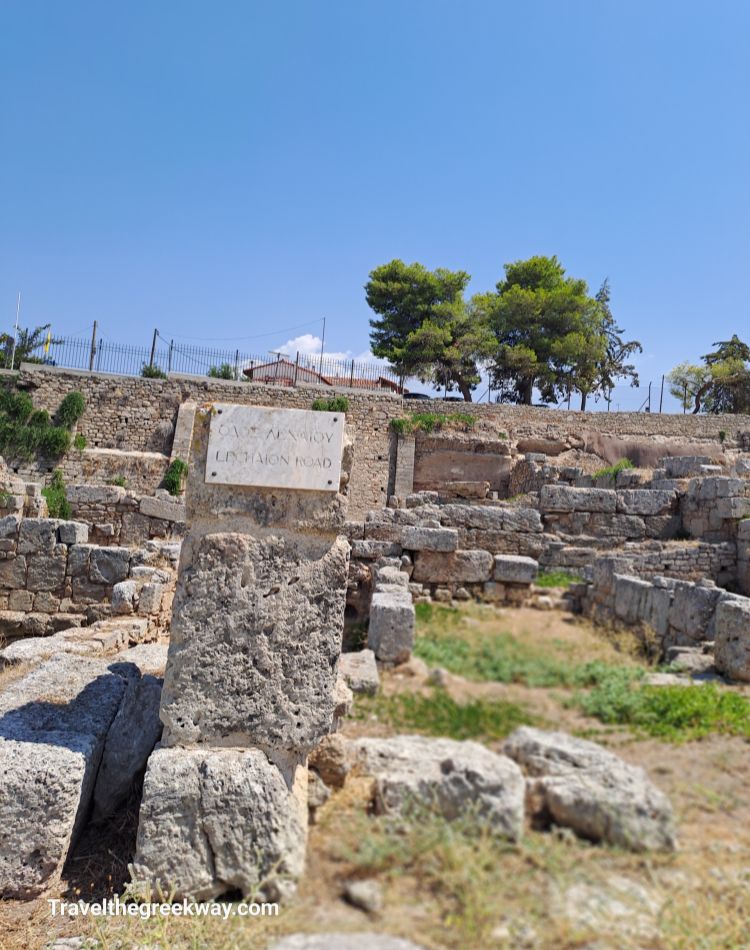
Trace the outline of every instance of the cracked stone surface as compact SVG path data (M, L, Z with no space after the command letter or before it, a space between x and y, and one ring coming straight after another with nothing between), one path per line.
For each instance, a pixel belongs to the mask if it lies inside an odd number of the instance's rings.
M132 880L156 883L166 892L174 891L177 898L190 896L202 901L235 891L260 894L266 901L289 897L304 867L307 823L306 768L298 766L286 775L259 750L250 749L158 749L151 755L145 778Z

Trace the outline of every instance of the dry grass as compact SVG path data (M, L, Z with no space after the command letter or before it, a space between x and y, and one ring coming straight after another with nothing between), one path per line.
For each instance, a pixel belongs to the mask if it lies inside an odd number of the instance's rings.
M41 946L54 934L90 934L104 950L142 946L194 950L263 950L279 935L294 932L352 932L352 950L357 948L356 932L377 931L406 937L429 950L504 950L508 948L642 948L676 950L750 947L750 745L740 737L714 736L676 746L652 737L637 741L624 730L609 730L559 701L571 692L516 683L476 682L452 676L446 688L455 701L502 700L520 703L547 721L568 730L592 729L628 761L642 766L674 803L681 844L676 854L636 855L579 841L570 834L528 830L517 846L497 839L481 823L469 818L450 824L427 812L407 823L369 814L371 782L354 777L319 810L317 823L309 830L308 869L296 897L277 918L216 920L168 918L146 921L130 918L94 922L51 921L44 901L0 904L0 947L7 950ZM446 631L472 639L500 629L524 642L530 650L575 664L595 659L610 666L637 664L632 639L614 645L589 626L560 613L528 610L498 611L472 607L451 619ZM106 896L122 889L133 848L136 800L109 825L88 831L65 870L65 880L57 894ZM342 901L344 881L374 876L382 883L386 905L382 915L369 916ZM430 691L421 679L393 672L384 676L383 691L387 697L424 695ZM386 733L394 728L381 720L348 720L345 733Z

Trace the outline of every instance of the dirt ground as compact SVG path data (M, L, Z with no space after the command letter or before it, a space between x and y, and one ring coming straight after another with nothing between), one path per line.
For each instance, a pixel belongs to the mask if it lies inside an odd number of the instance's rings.
M94 934L101 947L265 948L273 936L299 931L352 933L352 950L358 947L356 932L383 932L408 938L428 950L454 950L517 947L750 948L750 745L745 739L715 735L682 744L637 738L625 731L605 727L565 703L565 690L496 683L477 683L449 675L445 689L457 700L502 698L523 704L552 728L588 733L633 764L640 765L673 802L680 843L675 854L635 854L583 842L566 832L528 830L519 845L503 845L494 840L467 840L444 828L394 829L367 814L367 782L354 779L330 797L310 829L307 871L295 900L274 920L145 923L113 921L98 925L71 920L51 920L46 900L0 903L0 949L40 948L59 935ZM105 896L121 888L134 839L137 801L108 828L85 837L55 894ZM562 612L513 609L468 619L482 629L493 623L497 629L541 646L564 644L572 658L605 660L621 652L583 621ZM344 882L374 876L385 894L382 912L369 915L342 900ZM383 676L384 695L429 690L419 662ZM387 734L394 729L378 720L351 718L342 729L346 735Z

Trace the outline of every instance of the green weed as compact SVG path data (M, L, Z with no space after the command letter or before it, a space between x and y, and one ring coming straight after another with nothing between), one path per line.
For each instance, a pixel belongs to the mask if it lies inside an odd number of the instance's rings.
M618 473L622 471L631 469L635 467L633 462L627 458L623 458L612 465L598 470L593 475L593 479L609 477L615 478Z
M552 570L550 571L541 571L538 576L535 582L536 586L545 588L564 587L566 588L581 581L581 577L562 570Z
M344 396L336 396L328 399L320 398L316 398L313 402L311 408L316 411L320 411L346 413L349 408L349 399Z

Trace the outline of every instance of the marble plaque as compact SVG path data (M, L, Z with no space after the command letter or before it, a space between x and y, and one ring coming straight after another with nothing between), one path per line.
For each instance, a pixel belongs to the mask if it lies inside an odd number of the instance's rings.
M306 410L266 408L215 403L210 425L205 479L207 483L318 491L339 491L345 417L343 413Z

